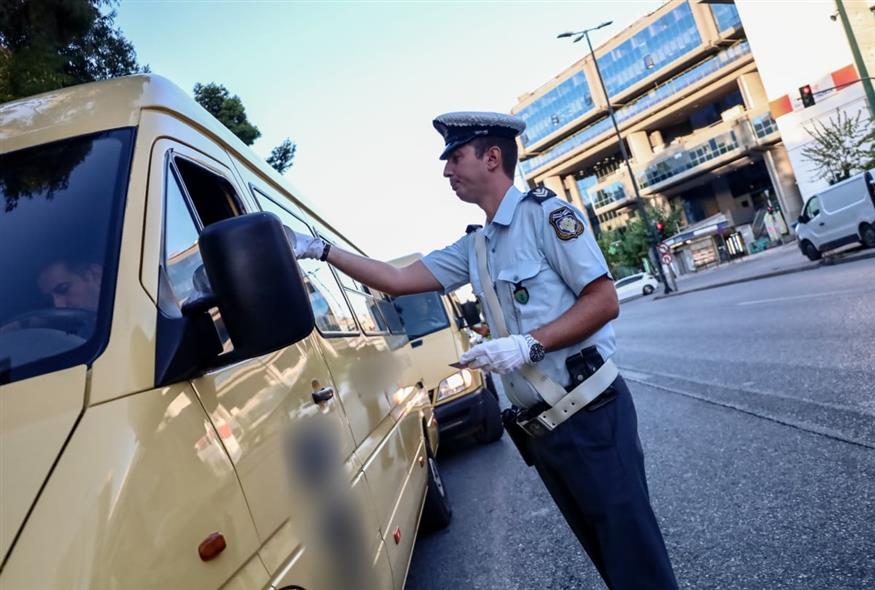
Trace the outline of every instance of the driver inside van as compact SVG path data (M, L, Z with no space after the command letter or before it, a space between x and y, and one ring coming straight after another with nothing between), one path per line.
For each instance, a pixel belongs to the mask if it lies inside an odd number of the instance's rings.
M75 308L96 312L98 308L102 275L102 266L92 262L72 262L65 260L59 260L50 264L40 272L37 282L41 292L50 297L54 308Z

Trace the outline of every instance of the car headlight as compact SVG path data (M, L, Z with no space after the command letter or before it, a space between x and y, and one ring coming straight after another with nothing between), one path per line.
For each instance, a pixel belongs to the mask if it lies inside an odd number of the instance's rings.
M469 388L473 382L473 375L471 371L467 369L462 369L441 381L438 388L438 392L436 402L457 394Z

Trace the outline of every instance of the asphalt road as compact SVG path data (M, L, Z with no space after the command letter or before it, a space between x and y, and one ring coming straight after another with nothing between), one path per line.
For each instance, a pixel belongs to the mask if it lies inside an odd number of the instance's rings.
M635 395L652 497L682 589L861 589L875 587L875 260L866 260L659 300L645 298L625 303L616 325L619 352L616 357ZM458 588L465 589L605 588L532 469L526 468L507 438L488 446L456 445L440 455L440 466L456 512L448 530L419 536L406 588L413 590Z

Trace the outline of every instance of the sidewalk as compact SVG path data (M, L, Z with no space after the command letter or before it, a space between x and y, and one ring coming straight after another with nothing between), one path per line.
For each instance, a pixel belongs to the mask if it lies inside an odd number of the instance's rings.
M705 270L677 277L678 291L667 295L656 295L654 299L669 297L765 278L815 269L825 265L838 264L871 258L875 258L875 249L865 249L858 245L849 246L824 255L820 261L809 261L800 251L796 241Z

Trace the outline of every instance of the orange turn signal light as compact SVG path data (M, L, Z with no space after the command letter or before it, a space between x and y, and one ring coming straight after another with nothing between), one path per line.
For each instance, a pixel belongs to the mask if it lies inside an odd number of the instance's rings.
M198 552L201 560L206 562L216 558L226 547L226 541L223 535L219 532L214 532L208 536L205 540L201 542L198 548Z

